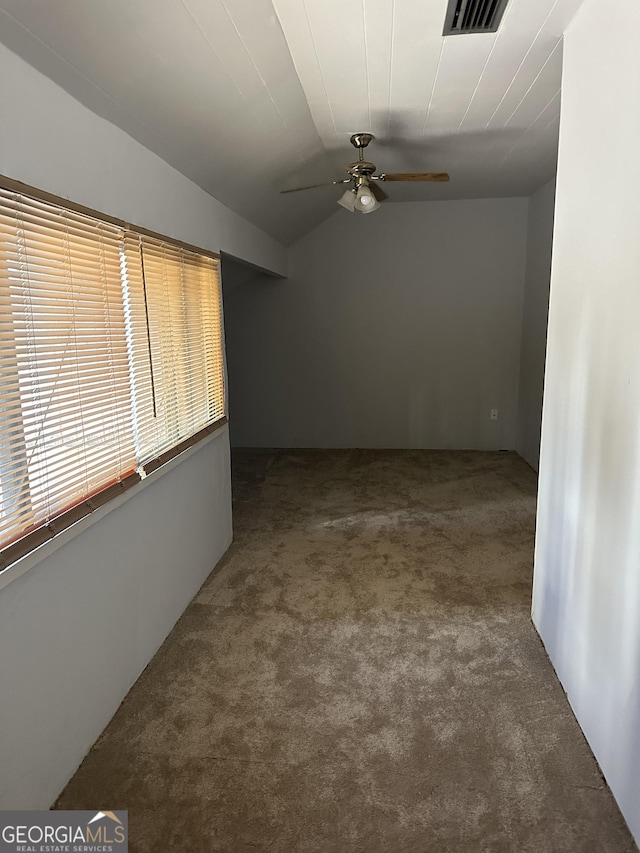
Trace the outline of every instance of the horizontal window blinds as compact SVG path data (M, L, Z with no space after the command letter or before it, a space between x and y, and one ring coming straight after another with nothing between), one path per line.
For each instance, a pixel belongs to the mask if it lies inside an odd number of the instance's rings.
M134 366L134 398L135 426L139 450L139 460L143 465L202 429L208 424L223 417L225 412L219 276L217 260L139 235L129 234L125 240L125 272L128 296L127 313L130 330L131 359Z
M208 433L225 420L225 395L220 284L217 259L60 205L0 187L0 569L102 503Z
M0 542L5 545L135 471L137 465L130 402L130 378L120 272L122 232L117 227L71 211L0 189L0 487L1 491Z

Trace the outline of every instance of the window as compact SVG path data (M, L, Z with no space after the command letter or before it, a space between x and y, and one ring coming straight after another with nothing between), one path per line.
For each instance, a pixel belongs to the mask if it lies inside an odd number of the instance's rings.
M169 241L135 231L116 221L104 221L81 209L67 209L44 195L38 198L12 188L0 189L0 570L128 486L224 420L225 409L220 291L217 259Z
M145 236L128 234L124 243L124 272L130 342L130 356L135 379L134 400L134 417L140 463L145 463L183 441L207 424L224 417L223 370L219 284L217 261Z

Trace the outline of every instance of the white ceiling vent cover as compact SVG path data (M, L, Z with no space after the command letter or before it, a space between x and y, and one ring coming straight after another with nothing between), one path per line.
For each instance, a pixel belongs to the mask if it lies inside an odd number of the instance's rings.
M498 28L508 0L449 0L445 20L443 35L486 33L496 32Z

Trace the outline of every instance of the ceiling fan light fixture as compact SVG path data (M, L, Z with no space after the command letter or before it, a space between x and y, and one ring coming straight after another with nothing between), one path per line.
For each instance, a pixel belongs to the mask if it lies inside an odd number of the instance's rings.
M337 203L350 212L354 212L356 204L356 194L352 188L346 190L342 196L338 199Z
M376 210L380 207L380 203L373 197L373 202L360 210L361 214L368 214Z
M358 188L355 201L355 208L363 213L369 213L376 209L379 205L374 196L370 188L367 184L363 183Z

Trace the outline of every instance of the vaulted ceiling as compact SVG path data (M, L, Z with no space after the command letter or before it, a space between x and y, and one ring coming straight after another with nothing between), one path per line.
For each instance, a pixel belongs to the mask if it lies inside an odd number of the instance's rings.
M559 123L562 50L561 35L583 0L510 0L498 32L442 37L447 0L138 0L0 0L0 40L94 111L113 122L218 199L287 245L334 212L341 189L335 186L284 195L279 190L340 179L345 165L356 158L348 137L355 131L372 131L377 137L366 153L381 171L448 171L452 178L448 184L392 184L386 188L391 201L527 195L554 175Z

